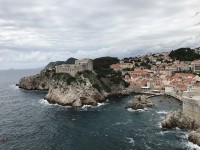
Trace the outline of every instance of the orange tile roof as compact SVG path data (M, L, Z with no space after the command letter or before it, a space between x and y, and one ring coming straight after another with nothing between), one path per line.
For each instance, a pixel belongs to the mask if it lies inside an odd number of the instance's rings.
M200 63L200 60L195 60L192 62L196 63Z
M147 71L137 70L133 71L130 71L131 74L149 74Z

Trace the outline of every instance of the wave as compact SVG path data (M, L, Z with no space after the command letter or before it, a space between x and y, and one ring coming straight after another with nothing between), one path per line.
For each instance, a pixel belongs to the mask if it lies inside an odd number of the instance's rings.
M155 134L163 135L170 132L171 131L159 131L161 132Z
M84 105L80 108L78 110L82 111L86 111L90 109L100 108L101 107L108 104L109 103L106 103L108 100L106 102L102 103L97 103L97 106L88 105Z
M193 142L188 141L188 132L186 131L187 132L182 131L180 131L184 134L180 136L181 138L187 140L187 142L183 142L182 145L183 147L189 150L200 150L200 147L198 145L191 143Z
M168 112L166 111L156 111L157 114L168 114Z
M9 87L15 90L18 90L20 88L14 84L10 85Z
M160 128L162 128L161 122L158 122L158 124L156 126Z
M132 112L144 112L146 110L142 109L139 109L135 110L131 108L127 108L127 111Z
M41 104L44 106L51 106L56 105L61 106L57 104L52 104L48 102L48 101L44 99L40 99L39 102Z
M109 103L97 103L97 106L94 107L100 107L105 105Z
M188 141L188 142L184 144L185 148L187 148L189 150L200 150L200 147L198 145L194 144L193 143Z
M41 104L45 106L56 106L68 108L71 108L71 106L64 106L54 103L56 104L52 104L48 102L48 101L44 99L40 99L39 102Z
M128 144L129 143L133 146L135 146L135 142L133 138L128 137L124 137L128 140Z

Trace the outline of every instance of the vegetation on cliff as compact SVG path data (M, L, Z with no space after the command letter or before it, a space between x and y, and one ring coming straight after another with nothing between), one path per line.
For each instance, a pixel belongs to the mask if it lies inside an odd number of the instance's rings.
M98 87L98 89L105 89L106 91L110 91L112 86L118 86L120 85L128 88L129 84L123 80L123 77L121 71L114 71L111 67L110 69L110 65L114 64L119 63L119 59L115 57L102 57L93 60L93 64L94 70L96 74L96 78L97 78L99 82L95 82L94 85L96 87Z
M119 62L120 61L116 58L110 57L101 57L103 58L98 58L94 60L94 66L95 70L93 71L85 70L87 71L78 72L75 77L74 77L67 73L57 73L56 74L55 69L48 69L44 70L39 74L35 76L32 76L31 80L30 81L35 84L34 89L38 86L39 87L46 87L42 84L47 84L45 83L56 85L62 83L67 83L67 85L73 85L71 84L81 85L85 85L89 81L92 85L92 87L96 89L100 92L104 91L109 92L113 91L113 89L121 87L126 87L130 85L124 81L123 78L122 73L119 71L115 71L111 68L110 67L111 64ZM48 68L48 65L47 67L44 68Z
M110 68L110 64L118 62L117 58L106 57L102 58L99 58L94 61L95 70L91 71L87 70L77 73L74 77L67 73L56 73L55 68L48 68L49 66L38 74L20 79L19 83L19 87L24 89L33 90L49 90L45 98L47 100L51 103L57 103L61 105L69 105L75 107L79 107L84 105L91 105L96 106L98 102L105 101L108 96L119 95L126 95L127 93L125 87L129 85L123 80L121 72L117 72Z
M198 59L200 59L200 55L195 53L195 51L189 48L180 48L176 50L172 50L169 55L171 58L175 60L176 58L176 60L185 61L192 61Z
M97 58L93 60L93 66L94 70L98 70L104 68L105 69L106 68L110 68L110 65L114 64L119 63L119 59L116 57L99 57L101 58Z

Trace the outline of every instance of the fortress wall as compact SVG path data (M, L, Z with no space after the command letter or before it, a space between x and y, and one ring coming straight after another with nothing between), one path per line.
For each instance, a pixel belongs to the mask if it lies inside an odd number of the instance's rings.
M192 119L196 119L194 120L198 121L196 122L200 124L200 100L193 99L191 98L185 98L187 97L183 98L183 112L184 114Z
M75 64L69 64L59 65L55 67L56 69L56 73L69 73L70 75L75 76L78 71L91 70L93 70L93 64L92 60L86 59L82 60L77 60L76 59Z

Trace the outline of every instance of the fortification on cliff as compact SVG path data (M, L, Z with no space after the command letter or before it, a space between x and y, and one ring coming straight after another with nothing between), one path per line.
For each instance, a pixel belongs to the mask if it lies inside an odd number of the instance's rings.
M56 73L68 73L73 76L75 76L77 72L88 70L93 70L93 61L90 59L84 59L82 60L77 60L76 59L75 64L65 64L59 65L55 67L56 71Z

